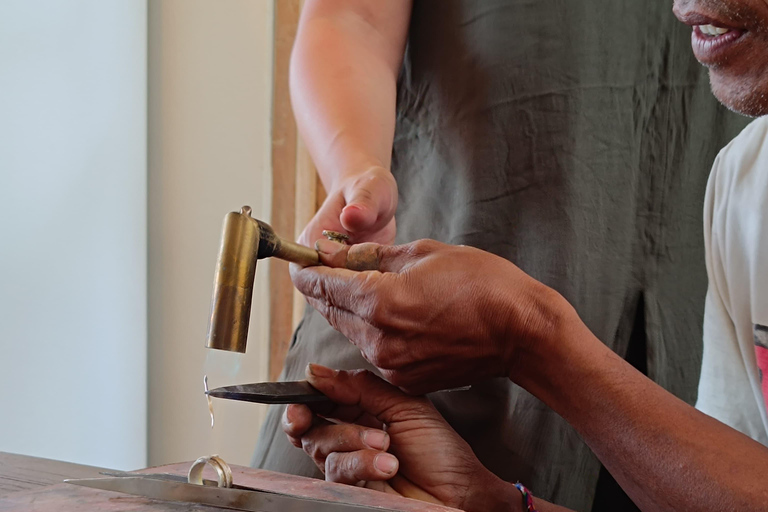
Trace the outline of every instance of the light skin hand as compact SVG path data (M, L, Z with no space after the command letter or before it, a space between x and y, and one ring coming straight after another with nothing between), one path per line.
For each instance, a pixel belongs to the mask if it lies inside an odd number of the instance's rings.
M384 244L392 244L395 238L396 228L394 216L396 210L398 194L396 181L389 171L379 166L372 166L360 174L337 183L336 189L330 191L321 207L303 231L298 240L303 245L312 246L319 239L323 239L322 230L331 230L350 235L350 243L373 242Z
M294 283L316 309L359 348L366 359L379 369L386 380L410 393L418 394L465 385L489 378L507 376L516 349L522 344L536 343L536 337L550 320L544 313L551 296L560 296L528 276L506 260L470 247L447 245L432 241L421 241L399 246L383 246L364 244L349 247L325 241L317 245L323 261L327 266L354 268L361 255L375 259L377 271L355 272L341 268L315 267L302 269L292 268Z
M304 449L330 481L355 484L365 481L367 487L426 501L443 504L464 510L489 512L522 510L521 494L511 484L504 482L483 467L464 440L450 427L426 398L409 396L367 371L337 371L318 365L309 365L306 376L310 383L333 400L335 405L315 411L323 416L315 415L306 405L291 405L284 412L282 427L293 445ZM332 418L345 423L331 423L326 418Z
M328 195L327 199L299 238L299 242L309 246L322 237L322 230L334 230L350 235L351 242L393 243L395 236L395 213L398 196L396 183L389 170L395 126L396 84L404 52L411 10L411 0L354 0L305 0L290 63L290 81L291 99L299 131L309 151Z

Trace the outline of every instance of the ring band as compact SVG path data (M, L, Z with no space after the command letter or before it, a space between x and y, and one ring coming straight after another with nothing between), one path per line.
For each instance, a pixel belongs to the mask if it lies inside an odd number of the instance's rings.
M232 485L232 474L231 469L226 462L217 455L201 457L196 460L190 468L188 475L188 483L198 485L204 485L203 478L203 471L206 465L209 465L216 470L218 487L230 488Z

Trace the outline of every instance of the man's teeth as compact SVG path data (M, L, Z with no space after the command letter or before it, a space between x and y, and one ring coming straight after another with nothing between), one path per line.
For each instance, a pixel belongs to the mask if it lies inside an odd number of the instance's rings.
M699 30L704 34L709 36L716 37L725 34L731 30L727 28L717 27L713 25L709 24L710 25L699 25Z

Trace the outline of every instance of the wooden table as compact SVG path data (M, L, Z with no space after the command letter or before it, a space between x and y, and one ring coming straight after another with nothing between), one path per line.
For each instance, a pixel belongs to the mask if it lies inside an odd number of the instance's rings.
M63 480L67 478L97 478L102 468L0 452L0 512L185 512L193 510L197 512L217 512L223 510L217 507L181 502L161 501L139 496L129 495L65 484ZM265 491L291 495L298 498L360 505L364 507L377 507L404 512L459 512L454 509L363 488L245 467L231 466L236 483ZM145 469L139 472L158 472L186 475L192 461Z
M15 492L36 489L54 484L60 483L67 478L85 478L98 477L100 472L106 469L89 466L28 456L0 452L0 498Z

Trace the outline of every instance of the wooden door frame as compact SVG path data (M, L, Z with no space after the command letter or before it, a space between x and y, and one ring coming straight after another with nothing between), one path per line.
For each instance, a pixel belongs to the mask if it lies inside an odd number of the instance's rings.
M298 236L324 199L325 193L309 154L298 135L289 95L289 63L303 0L274 0L274 44L271 157L272 163L272 198L271 223L277 233L283 237ZM288 273L288 263L273 258L270 262L269 287L270 291L269 368L269 380L276 380L282 370L293 331L304 312L305 300L294 288Z

